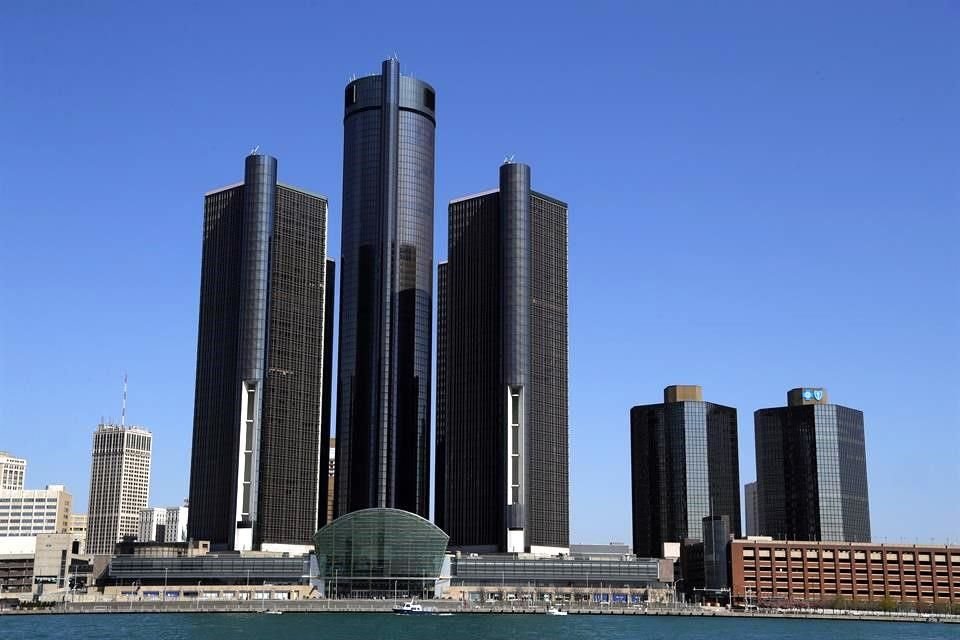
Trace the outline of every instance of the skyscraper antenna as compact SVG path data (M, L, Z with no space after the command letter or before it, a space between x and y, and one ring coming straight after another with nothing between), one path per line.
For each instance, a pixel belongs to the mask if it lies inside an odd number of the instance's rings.
M122 408L121 413L121 426L125 426L125 418L127 395L127 374L125 371L123 379Z

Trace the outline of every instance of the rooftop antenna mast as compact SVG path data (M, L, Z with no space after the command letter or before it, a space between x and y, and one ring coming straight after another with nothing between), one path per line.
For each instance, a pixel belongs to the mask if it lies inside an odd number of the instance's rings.
M125 371L123 379L122 408L121 413L121 426L125 426L125 418L127 395L127 374Z

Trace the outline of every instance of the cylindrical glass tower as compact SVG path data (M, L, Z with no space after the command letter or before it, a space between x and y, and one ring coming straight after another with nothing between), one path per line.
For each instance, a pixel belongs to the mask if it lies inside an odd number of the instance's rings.
M429 517L429 462L434 174L435 92L429 84L400 74L398 60L384 61L381 74L354 80L345 89L341 287L337 421L336 515L371 507L399 508Z

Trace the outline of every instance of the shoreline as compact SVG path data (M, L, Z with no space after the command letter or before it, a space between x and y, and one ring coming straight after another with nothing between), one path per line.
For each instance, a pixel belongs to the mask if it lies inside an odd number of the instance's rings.
M333 613L392 613L392 601L365 601L296 600L292 601L232 602L228 601L192 602L133 601L129 602L118 601L59 603L53 607L42 609L0 609L0 616L112 614L234 614L238 613L257 614L268 610L286 613L316 614ZM960 616L944 614L873 613L854 611L843 613L736 611L691 608L648 608L569 607L564 609L571 615L584 616L641 616L700 617L738 619L784 619L809 620L960 624ZM427 606L435 608L437 612L459 615L545 615L546 607L511 607L489 606L462 607L459 601L427 601Z

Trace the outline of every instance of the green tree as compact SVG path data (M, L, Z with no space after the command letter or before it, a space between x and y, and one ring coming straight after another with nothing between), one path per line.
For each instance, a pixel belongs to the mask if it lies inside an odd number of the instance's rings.
M886 612L892 612L897 610L897 603L891 596L887 595L880 601L880 610Z

